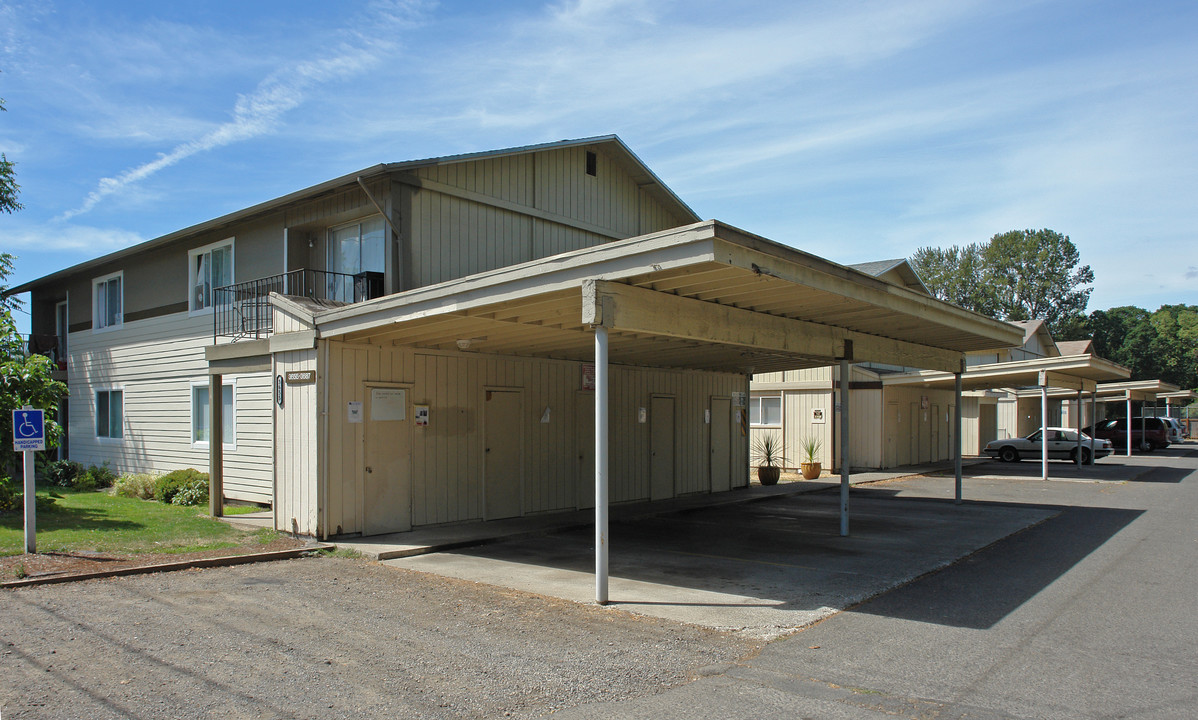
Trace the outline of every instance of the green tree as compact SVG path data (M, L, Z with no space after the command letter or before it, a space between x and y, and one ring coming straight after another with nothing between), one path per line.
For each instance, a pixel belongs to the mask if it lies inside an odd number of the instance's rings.
M25 353L24 345L9 312L0 310L0 441L10 448L13 436L12 412L27 405L46 411L46 429L47 447L56 447L63 431L57 421L57 404L68 392L67 385L52 378L53 363L46 356ZM12 476L15 470L15 453L3 451L0 455L0 476Z
M14 262L16 257L8 253L0 252L0 310L4 310L13 311L21 308L23 304L19 298L11 297L6 294L10 286L7 281L14 269Z
M934 297L973 311L992 316L996 313L994 300L984 282L983 262L982 257L984 246L977 243L964 246L953 246L947 249L930 247L919 248L911 258L912 264Z
M10 214L23 208L17 199L19 194L20 187L15 181L14 163L8 161L5 154L0 153L0 210ZM3 98L0 98L0 111L6 111Z
M1069 237L1048 229L1034 230L1028 229L996 234L985 243L945 249L926 247L918 249L912 257L912 264L935 297L998 319L1013 320L1046 319L1051 330L1075 333L1084 320L1084 314L1092 289L1086 286L1095 278L1089 265L1079 265L1081 255Z

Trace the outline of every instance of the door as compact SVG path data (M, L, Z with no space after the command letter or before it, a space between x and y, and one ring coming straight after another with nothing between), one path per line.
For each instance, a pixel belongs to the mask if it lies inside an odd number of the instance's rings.
M909 403L909 420L908 424L909 432L909 450L906 464L919 464L920 450L919 452L920 444L921 420L919 403Z
M594 394L589 392L580 392L577 396L575 421L577 452L577 505L580 509L595 507L595 437Z
M674 474L675 470L674 399L670 397L652 397L650 407L650 445L651 457L650 496L651 500L667 499L674 496L675 481Z
M365 410L364 451L365 468L364 487L363 534L373 535L410 530L412 513L411 450L411 424L406 388L390 386L367 386L365 394L368 406Z
M941 430L943 418L940 414L940 405L931 405L930 424L929 426L931 438L930 442L931 450L929 460L936 461L943 459L943 457L940 453L941 437Z
M895 467L900 464L898 460L898 448L896 438L899 437L901 417L898 402L889 402L886 407L885 446L884 467L888 468Z
M520 516L522 511L522 433L520 392L511 391L489 391L485 392L485 464L484 471L485 493L485 518L489 520Z
M710 410L710 492L723 492L731 489L731 398L712 398Z

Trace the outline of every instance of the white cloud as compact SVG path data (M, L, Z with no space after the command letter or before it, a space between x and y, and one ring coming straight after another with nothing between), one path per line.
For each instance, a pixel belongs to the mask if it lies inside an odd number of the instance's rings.
M117 228L103 228L61 223L52 223L42 227L28 227L5 230L5 246L15 250L27 250L39 252L68 251L85 251L90 254L101 254L114 251L146 241L140 234Z
M90 211L105 198L141 181L198 153L209 151L272 132L287 113L303 103L311 90L320 85L357 76L378 65L397 48L397 41L388 39L401 29L411 26L421 7L420 3L399 1L393 2L374 2L366 17L353 18L343 33L347 38L325 57L296 63L278 70L260 82L253 92L239 96L232 111L232 119L194 139L180 144L155 159L124 171L114 177L103 177L78 208L62 213L59 220L68 220ZM371 29L369 35L353 30L360 25Z

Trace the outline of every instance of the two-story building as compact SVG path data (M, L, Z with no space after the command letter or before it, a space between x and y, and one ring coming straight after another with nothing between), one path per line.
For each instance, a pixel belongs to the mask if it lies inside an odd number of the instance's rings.
M610 497L612 503L723 491L748 484L749 380L752 374L849 362L875 362L960 373L965 353L1009 346L1018 338L1010 326L933 299L909 288L697 216L614 135L490 152L378 165L63 270L13 289L30 292L35 334L61 334L70 394L67 415L71 458L128 473L208 466L222 480L224 497L272 504L277 528L322 537L399 531L418 526L573 510Z

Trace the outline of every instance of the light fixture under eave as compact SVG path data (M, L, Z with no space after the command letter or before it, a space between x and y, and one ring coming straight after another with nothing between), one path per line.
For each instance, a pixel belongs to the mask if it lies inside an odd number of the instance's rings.
M462 351L468 351L475 343L486 340L486 337L475 337L473 338L461 338L456 340L455 343L458 349Z

